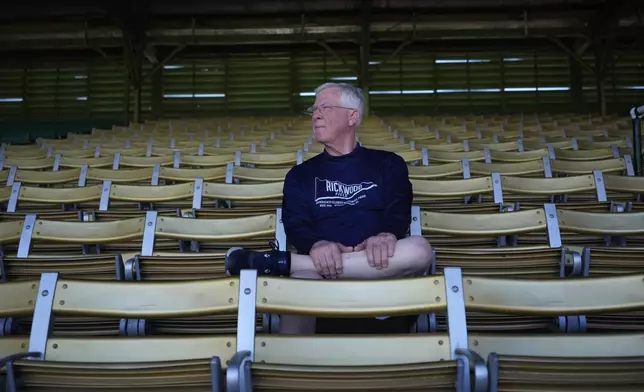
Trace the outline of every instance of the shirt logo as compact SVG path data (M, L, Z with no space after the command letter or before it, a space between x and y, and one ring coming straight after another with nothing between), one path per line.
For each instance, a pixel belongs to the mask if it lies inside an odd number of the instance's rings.
M341 182L322 179L316 177L315 182L315 202L318 207L338 207L348 205L356 205L361 200L367 197L368 191L379 186L372 182L363 182L356 184L345 184Z

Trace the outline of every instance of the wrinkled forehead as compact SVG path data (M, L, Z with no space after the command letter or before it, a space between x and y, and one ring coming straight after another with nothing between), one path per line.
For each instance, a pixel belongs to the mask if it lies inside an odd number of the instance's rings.
M340 105L341 97L341 90L338 88L327 88L319 93L316 97L315 104L318 105L324 104L331 105Z

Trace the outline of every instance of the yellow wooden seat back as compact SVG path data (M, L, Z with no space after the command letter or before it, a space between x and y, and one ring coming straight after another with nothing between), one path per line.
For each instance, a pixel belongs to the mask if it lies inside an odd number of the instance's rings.
M527 162L531 161L540 160L545 156L547 156L547 150L539 149L534 150L521 152L507 151L503 151L491 150L490 152L491 158L493 162L501 162L512 163Z
M586 191L596 190L596 185L593 175L582 175L578 176L551 178L532 178L509 176L501 176L501 182L503 191L519 194L542 195L546 195L567 194Z
M626 165L623 158L614 158L616 159L611 159L591 161L575 161L555 160L551 160L551 166L553 173L563 173L571 175L578 174L584 174L591 173L595 170L601 171L604 173L609 173L622 172L626 170Z
M607 191L620 192L626 192L634 194L640 194L644 193L644 178L640 177L632 176L604 175L604 179L605 185Z
M23 218L18 220L8 221L4 221L0 222L0 244L14 243L19 240L22 232L22 227L24 222Z
M18 200L22 202L29 202L47 204L67 204L88 202L100 200L101 197L102 185L95 185L95 186L64 188L45 188L39 187L21 186Z
M151 203L167 202L171 201L192 199L194 192L194 183L183 183L174 185L150 186L145 185L143 186L118 184L112 184L110 191L110 201L116 201L140 202Z
M408 175L410 179L415 179L419 180L445 177L450 176L462 176L463 172L462 166L460 162L454 162L437 165L421 166L408 166ZM474 162L470 163L474 165Z
M140 156L135 156L121 155L119 165L127 167L152 167L158 164L162 166L168 166L173 164L174 160L173 156L150 157Z
M69 157L63 156L60 160L60 166L70 168L79 168L85 165L91 168L95 168L112 167L114 162L114 156L104 156L96 158L85 158Z
M509 355L551 358L555 357L576 358L605 357L641 357L644 350L644 334L640 333L628 334L569 334L565 336L549 334L538 335L534 334L526 335L522 334L512 335L498 335L473 333L468 336L470 347L486 359L490 354L495 353L502 355Z
M195 166L207 168L210 167L216 167L225 166L229 163L233 163L235 158L234 153L226 154L219 155L207 155L201 156L181 155L180 160L182 166Z
M15 157L17 158L8 158L4 159L4 168L8 168L15 167L19 169L30 170L34 170L51 169L54 164L54 157L46 158L39 158L35 159L23 158Z
M152 177L152 168L131 169L127 170L126 169L114 170L90 167L87 172L87 180L104 181L110 180L114 183L128 183L149 182Z
M89 244L97 244L115 242L142 238L145 218L135 218L122 220L99 222L77 222L42 220L40 219L36 220L33 230L32 239L36 240L68 243Z
M245 180L265 182L283 182L287 174L292 168L251 168L239 166L235 166L233 169L233 177L241 180Z
M239 218L221 219L195 219L172 217L158 217L156 222L155 235L159 238L168 238L186 240L198 240L205 241L239 239L250 238L265 235L274 234L276 229L276 214L267 214L256 216Z
M644 309L644 290L642 290L644 275L609 277L589 279L514 280L473 276L466 276L463 280L464 295L467 309L471 311L499 313L512 313L555 316L563 314L570 315L596 313L617 312Z
M621 236L626 235L644 234L644 212L628 213L599 213L575 211L559 208L557 211L557 216L559 223L560 229L580 233Z
M470 214L446 213L422 210L420 220L422 233L435 233L451 235L490 236L508 235L524 233L545 229L547 226L544 209L534 209L532 210L525 210L511 213L493 214Z
M44 370L51 369L56 369L56 363L63 362L65 367L58 365L61 372L71 363L83 364L79 368L92 368L91 364L95 364L94 369L95 373L101 369L109 369L110 364L114 365L115 369L124 368L127 363L142 365L152 369L157 368L157 376L163 376L163 365L170 365L169 372L177 368L178 363L172 366L175 361L186 361L195 362L201 360L210 360L215 354L224 359L232 358L235 352L235 336L225 336L177 337L156 337L150 336L142 338L129 337L125 338L97 338L87 339L83 338L53 337L48 339L45 362L29 361L34 363L34 367L40 365ZM20 366L30 366L23 361Z
M504 176L521 176L535 174L541 174L542 177L544 173L544 166L542 160L535 160L531 161L514 163L492 163L470 162L470 171L472 174L483 175L490 175L494 172L497 172Z
M43 185L56 184L62 184L78 182L80 175L80 169L73 169L57 171L40 171L20 169L16 171L15 181L27 184Z
M35 280L33 281L9 282L4 282L0 284L0 317L10 317L29 316L33 314L34 309L38 292L39 282Z
M418 180L414 179L410 180L413 188L413 192L414 196L445 197L461 196L488 193L492 192L493 188L492 180L490 176L477 178L458 180Z
M53 301L52 310L55 315L66 315L102 317L135 318L191 317L224 313L237 310L239 290L238 279L226 278L227 279L201 280L186 282L126 282L122 281L104 282L66 279L57 279Z
M269 182L260 184L231 184L209 183L204 183L203 196L210 199L231 200L258 200L281 199L283 195L283 182Z
M215 167L198 169L184 168L161 167L159 171L159 178L162 179L176 181L194 181L195 178L200 178L207 182L220 180L226 178L226 168L222 166L223 167Z

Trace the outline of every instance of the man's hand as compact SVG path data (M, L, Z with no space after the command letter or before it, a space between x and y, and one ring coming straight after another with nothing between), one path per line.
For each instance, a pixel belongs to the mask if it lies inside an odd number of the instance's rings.
M388 268L389 257L393 257L397 240L395 235L388 233L382 233L369 238L362 243L354 247L353 251L358 251L365 250L368 260L370 266L377 269Z
M311 247L310 255L316 268L318 273L326 278L330 279L335 278L343 272L342 253L352 252L354 248L345 246L341 244L327 241L318 241Z

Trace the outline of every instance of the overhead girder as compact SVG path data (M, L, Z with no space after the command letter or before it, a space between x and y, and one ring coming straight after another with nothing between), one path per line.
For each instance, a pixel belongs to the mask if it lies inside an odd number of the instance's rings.
M189 0L178 2L174 0L157 0L147 5L148 11L154 15L223 15L227 16L257 14L263 15L267 14L339 12L359 12L363 5L363 0L248 0L236 2ZM497 0L451 0L447 2L443 0L369 0L374 9L386 12L406 10L426 10L431 13L448 11L450 12L487 11L503 9L508 10L522 9L560 11L571 10L592 10L603 0L505 0L501 3ZM105 0L81 3L69 1L57 1L55 7L43 7L41 3L30 0L24 0L14 4L0 18L11 20L61 17L76 18L90 15L97 17L104 15L115 4L130 6L132 4L121 0Z
M178 18L172 21L152 20L141 22L140 18L130 26L138 29L147 24L142 33L147 44L157 46L162 45L175 46L185 42L192 45L261 44L287 44L297 42L350 42L361 44L362 22L358 16L329 18L305 15L305 24L299 14L294 18L264 19L243 18L227 20L203 18ZM528 13L528 19L516 14L462 15L447 18L443 15L428 15L418 14L415 18L409 14L384 16L372 14L369 26L371 42L390 41L407 42L410 34L414 34L414 40L431 41L439 40L492 38L501 39L515 39L526 38L526 30L530 37L584 38L588 36L583 22L571 13L554 16ZM25 48L29 49L50 48L68 49L92 46L103 48L123 46L123 30L114 24L100 25L96 23L72 23L59 25L54 24L47 32L27 26L15 25L0 27L0 50ZM624 16L616 22L615 36L630 35L637 20L636 16Z

